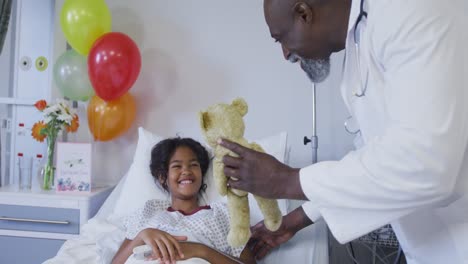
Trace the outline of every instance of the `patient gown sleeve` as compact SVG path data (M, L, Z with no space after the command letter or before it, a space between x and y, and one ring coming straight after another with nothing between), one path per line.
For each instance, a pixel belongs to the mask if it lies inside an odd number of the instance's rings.
M140 231L143 230L150 219L162 211L165 211L172 204L168 201L162 200L148 200L142 208L139 209L134 213L126 217L124 221L124 225L127 239L133 240Z

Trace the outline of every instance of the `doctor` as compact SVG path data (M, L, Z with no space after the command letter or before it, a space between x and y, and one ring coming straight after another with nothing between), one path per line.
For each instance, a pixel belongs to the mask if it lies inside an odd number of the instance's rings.
M281 44L286 59L300 64L313 82L320 82L328 75L330 54L345 49L345 58L341 93L352 117L348 121L348 130L356 134L357 149L349 153L340 161L326 161L300 169L294 169L280 163L271 156L246 149L226 140L219 141L221 145L239 154L239 158L224 156L226 176L238 178L227 183L232 187L270 198L284 198L308 200L303 206L283 217L283 226L276 232L268 232L260 222L253 229L253 238L259 241L255 247L258 258L263 257L268 251L291 238L297 231L323 218L338 241L344 244L391 222L409 264L468 263L468 157L467 153L468 131L468 27L466 0L439 1L435 0L384 0L378 1L362 0L264 0L265 18L273 38Z

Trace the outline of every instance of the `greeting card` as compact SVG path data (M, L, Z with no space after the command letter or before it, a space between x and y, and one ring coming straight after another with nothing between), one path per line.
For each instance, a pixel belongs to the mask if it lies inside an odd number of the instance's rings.
M56 191L61 192L91 192L91 152L92 154L91 144L87 143L73 143L57 142L57 162L55 180Z

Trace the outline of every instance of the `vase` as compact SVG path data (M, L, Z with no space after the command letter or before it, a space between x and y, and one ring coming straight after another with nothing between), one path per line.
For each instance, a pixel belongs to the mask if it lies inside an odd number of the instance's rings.
M47 140L47 156L45 164L41 170L40 169L40 174L39 176L42 181L39 182L41 182L41 186L43 190L51 190L54 185L54 180L55 170L53 162L54 160L54 153L55 149L56 137L48 137Z
M50 190L54 189L55 185L54 182L55 176L55 172L56 168L54 167L51 168L45 164L44 164L38 169L37 173L38 181L40 184L40 188L43 190ZM47 173L47 178L46 176Z

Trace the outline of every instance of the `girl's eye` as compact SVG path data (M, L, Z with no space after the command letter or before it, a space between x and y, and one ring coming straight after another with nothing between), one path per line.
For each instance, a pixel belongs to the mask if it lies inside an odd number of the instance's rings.
M173 168L177 168L175 169L180 168L181 168L181 165L174 165L170 167Z
M191 163L192 167L197 167L201 166L197 163L193 163L192 165Z

